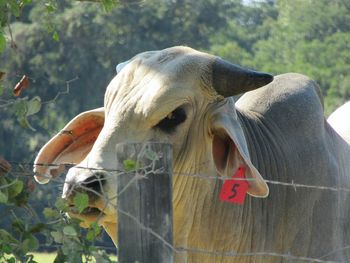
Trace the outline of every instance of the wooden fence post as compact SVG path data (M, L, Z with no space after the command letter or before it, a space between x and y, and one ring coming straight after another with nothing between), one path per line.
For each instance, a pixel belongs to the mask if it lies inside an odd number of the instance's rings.
M172 204L172 148L170 144L154 143L149 142L147 143L133 143L117 144L117 151L118 169L122 171L117 178L118 198L117 204L118 212L118 261L121 263L173 263L173 246L172 225L173 221Z

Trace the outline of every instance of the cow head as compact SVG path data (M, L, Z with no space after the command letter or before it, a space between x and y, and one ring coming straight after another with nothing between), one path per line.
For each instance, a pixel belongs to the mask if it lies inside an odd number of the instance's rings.
M232 96L258 88L272 81L273 76L244 69L229 63L217 57L185 47L174 47L169 49L141 53L125 63L119 65L117 74L107 88L103 108L82 113L76 117L43 147L36 158L34 171L38 182L45 183L51 178L57 176L62 169L61 164L65 162L78 164L71 168L66 176L63 197L67 199L74 195L74 186L83 185L94 193L94 197L90 199L90 208L79 215L86 223L98 219L112 238L116 241L116 196L115 178L105 171L115 169L116 157L116 144L123 142L159 141L173 144L174 198L180 199L184 191L185 183L178 183L182 174L200 174L230 177L243 164L247 169L246 177L250 178L248 192L253 197L264 197L268 195L268 187L255 167L251 163L243 131L237 116ZM58 166L46 166L38 165L56 163ZM211 191L209 183L203 191ZM175 218L177 212L175 207Z

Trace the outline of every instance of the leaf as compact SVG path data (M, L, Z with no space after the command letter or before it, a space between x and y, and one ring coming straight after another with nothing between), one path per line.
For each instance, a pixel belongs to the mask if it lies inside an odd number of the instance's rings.
M7 203L8 201L8 187L6 187L0 190L0 203ZM7 182L6 178L2 177L0 179L0 186L4 187L4 186L8 185L8 180Z
M30 251L34 251L34 250L38 249L39 245L39 240L38 242L37 238L32 235L31 235L25 239L22 243L21 247L24 253L26 253Z
M64 254L60 248L57 253L57 254L56 258L55 258L53 263L63 263L67 262L67 258Z
M3 84L1 82L0 84L0 96L3 94L4 88Z
M23 89L25 89L29 87L29 78L25 75L23 75L21 79L16 85L13 90L14 97L15 95L16 97L20 95Z
M93 230L89 230L86 235L86 239L91 242L93 242L95 238L95 235Z
M27 117L26 116L24 117L23 118L19 120L19 122L21 126L21 127L25 128L29 128L30 130L35 131L35 130L30 124L28 121Z
M19 119L26 115L27 109L27 97L26 97L22 99L16 99L13 104L12 109L14 113L18 118Z
M46 219L51 219L60 217L59 216L59 212L56 210L49 208L44 208L44 209L43 213Z
M68 236L77 236L77 232L73 226L65 226L63 229L63 233Z
M1 203L6 204L8 200L8 195L5 193L1 191L0 192L0 205Z
M87 233L86 238L88 241L93 242L95 238L99 235L101 231L101 227L96 223L98 222L93 222L90 226L90 227Z
M24 222L20 219L16 219L16 220L12 222L12 225L13 229L19 233L25 232L26 230L26 226Z
M16 99L12 106L12 110L17 117L18 120L21 126L25 128L29 128L34 131L36 130L29 124L27 117L36 113L41 110L41 101L40 97L36 96L37 97L34 97L30 100L28 100L28 97L20 98L21 99Z
M16 17L19 17L21 13L21 10L19 4L18 5L17 1L8 1L8 2L10 6L10 10L12 14Z
M5 177L0 177L0 186L2 187L9 184L9 179ZM8 188L4 188L2 189L6 189ZM0 167L2 168L1 165Z
M58 31L54 31L53 36L52 35L53 40L54 40L58 42L59 40L59 36L57 32Z
M56 8L55 7L52 3L45 3L46 10L49 14L50 13L54 12Z
M9 197L12 198L16 196L22 192L24 184L23 185L23 181L16 180L14 183L9 186L8 191Z
M5 50L6 46L6 39L4 35L5 34L0 31L0 53L1 53Z
M50 233L52 237L53 237L55 242L58 243L62 243L63 241L63 234L61 232L55 231L53 231Z
M12 249L11 246L7 245L9 244L4 244L3 246L2 244L1 251L2 252L4 252L6 254L11 254L12 253Z
M4 229L0 229L0 240L5 243L5 242L9 244L14 244L14 245L18 244L18 240L16 239L9 233L5 230Z
M73 200L75 206L78 210L80 214L84 209L88 207L89 203L89 198L87 194L85 193L79 193L77 194L76 194Z
M30 228L29 232L33 234L42 232L42 231L46 229L47 225L46 227L46 224L42 223L39 223Z
M64 211L66 212L68 209L68 207L65 201L63 200L65 199L59 198L58 198L55 203L55 207L59 210Z
M95 235L98 236L96 235L100 234L101 230L101 226L99 226L97 222L93 222L90 226L90 230L91 229L93 230Z
M157 153L150 149L147 149L144 154L146 158L152 161L160 160L159 159L159 155L158 157Z
M34 96L29 102L28 100L27 109L28 107L26 115L27 116L33 115L40 111L41 107L41 98L37 96Z
M116 0L102 0L102 2L104 9L108 12L112 11L113 7L116 6L117 2Z
M127 171L131 171L136 169L136 162L134 160L128 159L123 161L124 169Z

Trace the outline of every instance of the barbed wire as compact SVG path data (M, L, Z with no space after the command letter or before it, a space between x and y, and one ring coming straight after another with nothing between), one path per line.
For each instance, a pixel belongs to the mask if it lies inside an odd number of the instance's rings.
M305 262L322 263L347 263L345 262L325 260L321 259L330 256L336 252L343 250L350 249L350 246L346 246L337 250L333 250L324 255L319 258L304 257L300 256L295 256L290 253L263 252L250 252L242 253L233 251L223 252L211 251L199 248L179 247L174 246L167 241L161 236L150 228L145 226L134 216L118 208L118 212L132 219L141 229L146 231L159 240L165 244L169 249L176 254L187 253L206 254L210 256L229 257L275 257L282 258L288 260L296 260ZM179 257L179 259L185 263L187 262L186 259Z
M317 185L311 185L307 184L297 183L292 180L291 182L287 182L265 179L264 180L266 183L274 185L279 185L288 187L292 187L295 191L298 188L312 189L319 190L342 192L350 192L350 188L342 187L327 186ZM192 177L209 180L221 180L223 181L232 179L227 177L209 175L201 173L182 173L174 172L173 175L178 176L183 176ZM119 175L123 174L123 170L119 169L109 169L79 166L73 163L68 163L64 164L67 168L75 167L73 168L78 169L93 171L101 171L109 173L116 173L115 175L119 176ZM10 164L24 167L25 166L30 166L35 167L33 166L44 167L54 167L59 168L60 165L53 163L46 164L44 163L19 162L15 161L8 161ZM13 171L14 174L25 176L34 176L35 174L34 172L28 169L27 171ZM235 180L254 181L258 179L252 178L236 178ZM48 176L42 175L40 176L46 179L51 179L53 178Z
M231 251L232 252L218 252L195 248L183 248L179 247L178 250L193 253L207 254L211 256L215 256L236 257L275 257L282 258L288 260L295 260L307 262L328 263L341 263L343 262L324 260L315 258L295 256L289 253L287 254L283 254L272 252L255 252L239 253Z
M325 260L324 258L330 257L337 252L350 249L350 244L341 248L326 251L323 255L318 258L305 257L301 256L297 256L290 253L281 253L265 251L247 252L244 253L235 251L213 251L192 247L178 247L173 245L166 240L152 229L144 225L139 219L127 212L122 210L117 206L116 201L119 195L123 193L130 184L135 183L138 179L147 178L148 173L156 174L165 172L161 170L153 170L146 166L145 172L136 176L120 192L110 196L104 191L103 182L107 178L96 178L88 181L87 184L99 182L99 190L92 189L83 184L76 184L67 182L64 178L58 176L50 178L52 182L62 184L71 184L72 188L71 191L76 191L81 192L82 190L93 194L97 197L103 199L104 203L104 207L98 209L100 212L96 219L97 222L105 215L103 211L109 206L113 206L115 210L133 220L137 225L141 229L147 232L160 241L174 253L176 254L180 261L187 263L185 253L200 254L217 257L276 257L287 260L302 262L329 263L344 263L339 261ZM295 191L299 188L320 190L327 191L333 191L350 192L350 188L329 186L311 185L292 182L285 182L270 180L265 180L266 183L288 187L292 187ZM16 176L22 176L26 177L36 175L28 166L35 166L54 167L58 168L59 164L51 163L49 164L25 162L9 161L10 164L20 168L22 171L13 170L9 172ZM78 169L86 169L90 171L102 171L113 174L115 176L122 176L125 172L121 169L106 169L76 166L74 163L64 164L66 172L71 167ZM230 178L221 177L203 174L177 173L173 175L182 176L186 176L209 180L229 180ZM247 178L241 180L255 180ZM111 249L107 247L105 249ZM184 254L182 258L181 254Z

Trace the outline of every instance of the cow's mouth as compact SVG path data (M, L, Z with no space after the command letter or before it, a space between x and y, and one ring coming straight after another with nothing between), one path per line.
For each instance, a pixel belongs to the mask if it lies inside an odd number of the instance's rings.
M97 217L95 218L101 217L105 215L105 213L96 207L90 207L90 206L84 209L83 211L79 212L77 208L74 206L70 206L69 213L69 214L73 214L75 216L80 216Z
M88 215L103 216L104 214L101 210L95 207L88 207L84 209L81 213L83 215Z

